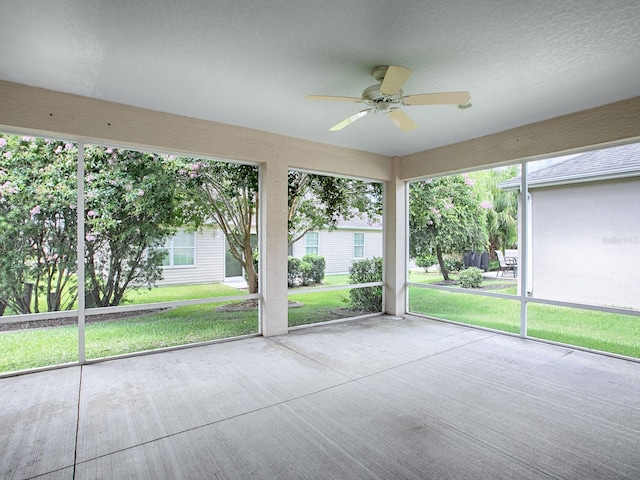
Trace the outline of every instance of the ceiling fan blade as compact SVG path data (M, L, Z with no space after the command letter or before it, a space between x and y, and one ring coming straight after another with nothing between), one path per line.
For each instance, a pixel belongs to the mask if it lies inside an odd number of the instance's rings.
M367 109L356 113L356 114L352 115L346 119L339 123L329 129L331 131L337 131L342 129L369 113L372 109Z
M406 132L411 131L417 128L417 124L401 109L394 109L386 115L397 127Z
M470 96L469 92L463 91L461 92L435 93L411 95L404 97L402 101L406 106L423 105L455 104L462 105L467 104L470 100Z
M412 70L404 67L394 66L389 66L386 72L380 87L380 92L386 95L397 95L404 84L411 74Z
M304 98L307 100L318 100L339 101L343 101L347 102L360 103L363 101L362 98L351 97L337 96L310 95L309 95Z

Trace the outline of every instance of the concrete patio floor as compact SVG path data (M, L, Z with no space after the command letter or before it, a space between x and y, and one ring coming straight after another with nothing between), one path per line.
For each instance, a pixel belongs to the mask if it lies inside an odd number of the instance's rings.
M383 316L298 330L281 337L248 339L0 379L0 479L44 478L49 479L241 479L250 478L277 479L522 479L640 479L640 364L513 337L411 316L399 321Z

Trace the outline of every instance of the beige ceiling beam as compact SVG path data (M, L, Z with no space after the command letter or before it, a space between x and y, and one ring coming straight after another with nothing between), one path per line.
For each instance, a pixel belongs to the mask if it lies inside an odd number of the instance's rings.
M286 166L326 173L357 177L366 174L367 178L384 181L391 180L392 168L388 157L371 153L308 141L247 128L171 114L8 82L0 81L0 130L36 135L44 135L145 150L173 152L189 155L253 162L284 162Z
M562 116L466 141L405 156L400 158L397 173L400 180L408 180L509 163L523 159L542 158L561 154L578 152L600 147L640 140L640 97L635 97L630 99Z

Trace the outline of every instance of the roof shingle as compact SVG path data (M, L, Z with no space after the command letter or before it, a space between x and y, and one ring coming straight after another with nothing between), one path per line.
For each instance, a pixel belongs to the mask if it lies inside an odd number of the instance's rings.
M532 172L528 176L528 184L532 187L548 186L636 176L640 176L640 143L596 150L574 156L565 160L559 161L548 166ZM522 178L518 176L498 184L499 188L507 190L518 189Z

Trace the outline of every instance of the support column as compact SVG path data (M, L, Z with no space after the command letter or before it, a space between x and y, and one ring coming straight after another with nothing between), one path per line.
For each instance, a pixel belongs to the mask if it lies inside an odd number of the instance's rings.
M391 315L402 315L406 313L407 297L406 281L407 271L407 258L406 254L407 236L407 186L406 182L399 180L397 174L398 156L392 159L393 165L394 179L385 183L385 198L384 221L385 226L384 271L386 284L385 289L385 312Z
M261 309L261 333L265 336L270 336L286 334L288 330L287 268L288 196L288 168L284 162L270 161L261 165L260 182L260 221L259 289L262 296Z

